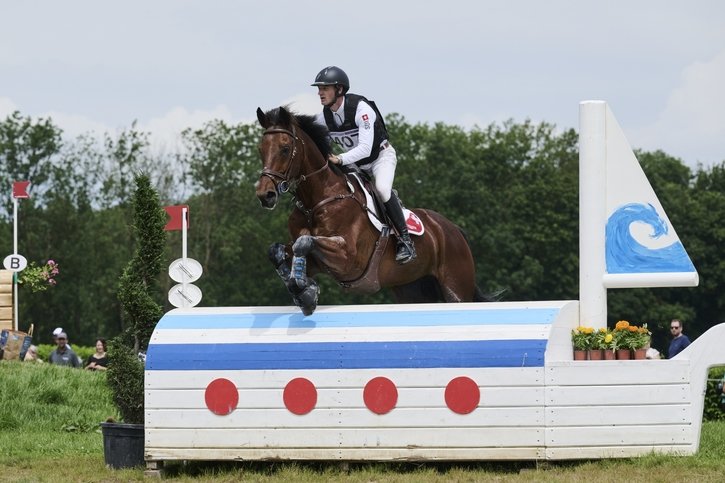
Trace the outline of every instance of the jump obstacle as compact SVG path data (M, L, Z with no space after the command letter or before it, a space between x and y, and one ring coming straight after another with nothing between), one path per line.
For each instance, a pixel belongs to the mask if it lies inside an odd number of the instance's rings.
M606 292L608 288L698 285L698 275L611 112L602 100L580 103L580 300L451 304L323 306L307 318L295 307L186 308L169 311L156 326L147 353L145 379L145 457L150 467L167 460L550 460L625 457L654 453L693 454L698 450L708 367L725 364L721 343L725 338L725 323L713 327L672 360L602 361L573 361L570 331L579 325L606 327Z

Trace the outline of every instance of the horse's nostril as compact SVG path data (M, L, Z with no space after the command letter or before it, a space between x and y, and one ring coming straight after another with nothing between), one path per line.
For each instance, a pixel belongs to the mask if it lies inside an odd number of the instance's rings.
M275 197L276 199L276 193L273 191L268 191L266 195L267 200L273 200Z

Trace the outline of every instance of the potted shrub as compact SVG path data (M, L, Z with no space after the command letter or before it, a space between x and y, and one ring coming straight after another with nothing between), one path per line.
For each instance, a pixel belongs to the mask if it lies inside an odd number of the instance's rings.
M605 338L609 331L605 328L601 328L591 333L591 341L590 348L588 351L588 360L602 360L604 355L603 354L605 347Z
M629 322L625 320L621 320L617 322L613 331L615 353L617 359L631 359L632 339L632 334Z
M646 359L646 354L650 344L651 333L648 329L647 324L644 324L640 327L636 327L636 332L632 335L633 341L633 351L634 359Z
M156 301L154 295L158 294L157 281L162 269L162 259L165 243L164 227L166 222L166 216L155 191L151 186L147 175L139 175L135 177L136 188L133 198L133 227L137 245L135 255L125 268L120 278L118 289L118 295L122 308L122 319L126 327L124 331L109 342L107 380L123 422L108 421L101 424L104 437L104 452L106 464L114 468L134 467L144 464L144 435L143 431L144 413L144 355L151 335L156 324L162 315L162 307Z
M587 360L587 352L591 347L594 329L590 327L579 326L572 330L572 334L573 356L574 360Z

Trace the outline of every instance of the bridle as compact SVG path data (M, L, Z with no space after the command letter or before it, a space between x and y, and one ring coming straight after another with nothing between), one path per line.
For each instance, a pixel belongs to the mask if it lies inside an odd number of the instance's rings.
M305 143L303 138L297 136L294 125L291 131L283 128L268 128L263 132L263 136L274 134L283 133L291 136L294 141L293 148L287 167L284 173L277 172L264 166L260 176L265 176L271 179L277 193L282 194L291 190L294 192L299 184L305 181L309 178L325 170L328 166L328 160L319 168L310 173L301 175L295 179L290 179L290 173L297 151L298 141L302 143L302 150L304 150Z

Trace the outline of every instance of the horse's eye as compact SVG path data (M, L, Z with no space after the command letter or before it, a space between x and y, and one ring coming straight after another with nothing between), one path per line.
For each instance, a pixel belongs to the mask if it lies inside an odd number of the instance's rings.
M284 146L282 146L280 151L282 155L286 156L289 155L290 151L290 147L286 145Z

